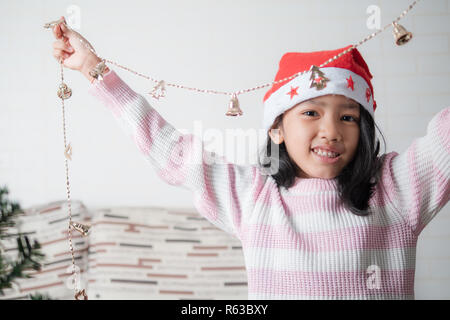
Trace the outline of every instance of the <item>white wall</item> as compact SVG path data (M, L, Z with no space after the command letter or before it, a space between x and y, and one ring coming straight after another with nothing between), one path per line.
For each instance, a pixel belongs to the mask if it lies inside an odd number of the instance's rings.
M42 27L44 23L70 14L66 11L71 4L81 8L81 32L94 46L100 55L147 75L188 86L229 91L253 87L273 80L282 54L289 51L308 51L336 49L357 42L374 31L367 28L367 7L374 4L380 7L382 27L399 15L412 1L349 0L341 1L236 0L220 1L193 0L147 1L15 1L0 0L0 91L2 99L0 111L0 184L9 186L11 198L20 202L23 207L67 198L65 183L64 149L61 105L56 93L59 80L59 66L52 56L53 34ZM402 152L416 138L425 134L427 124L434 114L450 104L450 61L449 47L450 25L448 0L423 0L400 22L414 34L414 40L403 47L394 46L391 27L359 48L371 69L377 103L376 120L387 139L387 151ZM65 69L66 82L73 90L73 97L66 102L67 136L73 148L73 160L69 164L71 199L81 199L88 207L122 205L143 205L193 207L190 191L163 183L132 142L120 129L109 111L87 93L89 82L76 72ZM165 99L156 102L147 94L153 83L118 68L112 67L130 86L145 96L161 115L179 129L193 130L194 121L201 121L204 130L210 128L260 128L265 89L239 96L244 117L234 118L224 116L228 106L228 96L210 95L178 89L169 88ZM448 204L423 232L418 245L416 279L416 299L450 299L450 212Z

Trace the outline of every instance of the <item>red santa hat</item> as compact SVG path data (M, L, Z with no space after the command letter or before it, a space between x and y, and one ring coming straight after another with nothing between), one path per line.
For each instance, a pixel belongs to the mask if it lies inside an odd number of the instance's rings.
M376 108L371 81L372 76L364 59L356 48L350 50L352 45L343 48L329 51L305 52L290 52L283 55L279 63L279 68L274 81L278 81L292 76L302 71L306 71L291 80L273 84L271 89L264 95L264 109L263 126L266 131L270 129L276 117L292 107L303 101L320 96L331 94L343 95L354 100L359 103L373 116ZM322 67L319 66L347 49L349 51Z

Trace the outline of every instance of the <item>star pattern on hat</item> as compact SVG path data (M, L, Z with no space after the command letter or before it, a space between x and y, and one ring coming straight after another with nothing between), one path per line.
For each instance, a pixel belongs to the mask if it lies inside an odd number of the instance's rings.
M370 89L368 87L366 90L366 96L367 102L369 102L371 95Z
M347 88L351 88L353 92L354 90L354 82L351 76L350 74L350 76L347 80L346 78L347 82Z
M298 95L297 91L299 87L298 86L294 88L291 86L291 91L287 93L287 94L291 96L290 98L291 98L292 100L293 96Z

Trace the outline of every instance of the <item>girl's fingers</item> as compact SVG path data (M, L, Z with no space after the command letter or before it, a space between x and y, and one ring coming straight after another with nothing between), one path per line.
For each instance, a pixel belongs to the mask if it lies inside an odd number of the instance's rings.
M55 59L59 62L71 56L71 55L74 51L74 50L70 45L69 41L66 40L68 40L64 35L68 30L69 29L63 27L63 23L62 22L53 27L53 34L57 40L58 41L53 42L53 55Z
M66 52L62 50L56 49L53 50L53 55L58 61L62 58L63 59L67 59L65 58L71 57L69 56L71 55Z
M53 33L56 39L60 39L62 36L62 34L59 23L58 25L56 25L53 29Z
M61 32L65 34L69 34L70 32L70 31L66 26L64 23L60 23L60 26Z
M65 26L63 22L58 23L60 24L55 25L53 29L53 33L56 39L64 38L65 36L66 38L70 31L66 26Z
M53 55L56 60L59 61L60 61L61 57L62 57L62 53L61 50L54 49L53 51Z
M53 33L56 39L64 38L65 37L67 38L69 35L71 30L68 29L66 25L66 21L64 16L61 16L60 18L61 22L54 26L53 31Z
M59 40L54 42L53 44L53 48L56 49L60 49L66 51L73 54L74 50L69 44L65 42L61 39Z

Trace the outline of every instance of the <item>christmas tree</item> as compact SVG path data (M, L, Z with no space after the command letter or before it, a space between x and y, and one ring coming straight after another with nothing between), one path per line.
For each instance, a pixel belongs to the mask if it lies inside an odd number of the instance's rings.
M35 240L32 245L29 238L21 233L14 234L8 233L10 228L15 227L17 218L25 213L21 208L19 204L8 200L7 196L9 192L7 187L0 187L0 296L4 295L4 289L12 287L12 283L16 283L14 279L21 278L29 278L33 277L25 273L26 270L33 270L40 271L41 267L40 261L44 259L45 255L40 252L40 244ZM17 244L18 256L17 260L12 260L3 254L5 249L1 241L5 239L15 237ZM38 293L34 295L30 293L29 298L35 300L49 299L49 297Z

